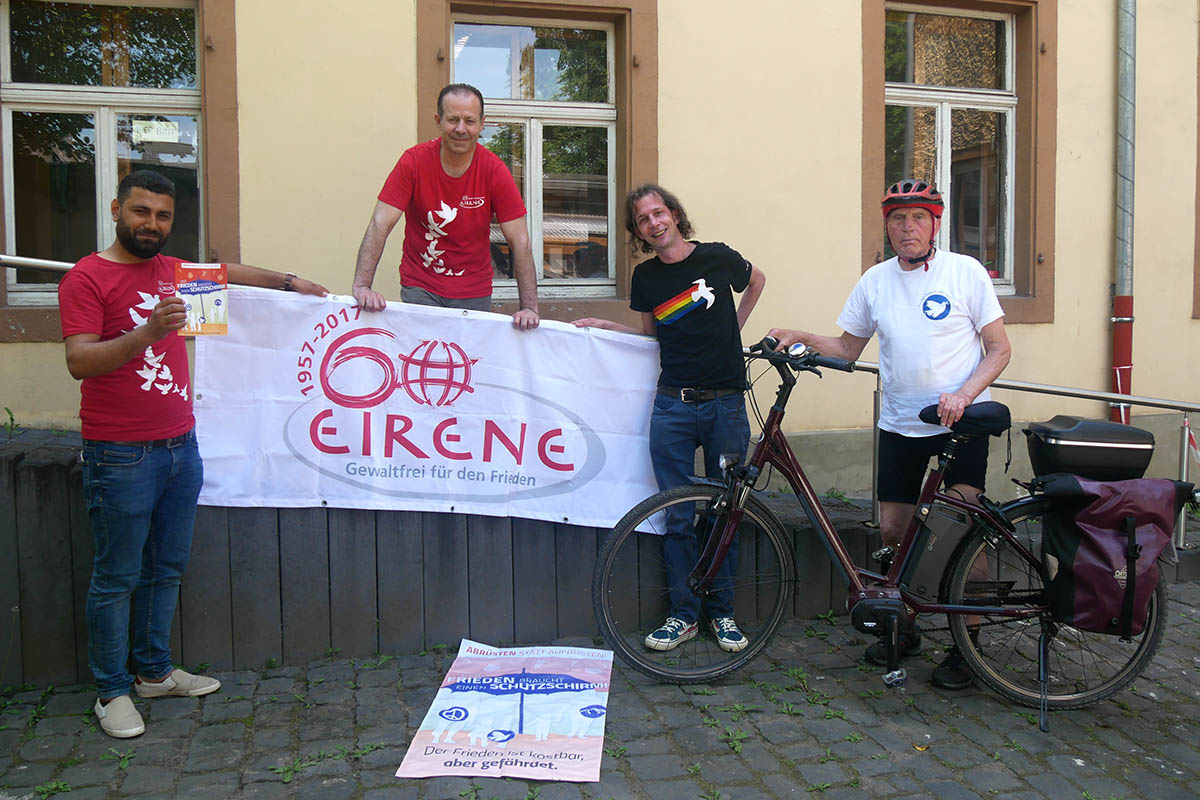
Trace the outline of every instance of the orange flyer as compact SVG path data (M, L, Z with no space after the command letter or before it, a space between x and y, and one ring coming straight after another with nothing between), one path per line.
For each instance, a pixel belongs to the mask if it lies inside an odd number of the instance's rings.
M177 264L176 271L177 294L185 301L187 312L187 323L179 333L186 336L205 335L224 335L228 333L228 294L227 269L225 264L184 263Z

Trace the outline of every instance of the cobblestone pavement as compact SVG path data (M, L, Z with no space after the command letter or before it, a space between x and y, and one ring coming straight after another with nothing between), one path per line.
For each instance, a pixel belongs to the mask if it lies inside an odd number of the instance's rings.
M147 734L132 740L114 740L100 733L90 711L95 696L87 686L36 689L0 696L0 798L290 798L442 800L624 798L739 800L746 798L1081 798L1200 798L1200 582L1172 585L1169 628L1156 660L1132 688L1099 706L1052 715L1049 734L1038 732L1034 715L979 688L951 694L930 688L926 680L940 653L932 645L909 665L910 682L900 690L884 689L879 672L857 660L865 641L840 618L834 626L822 620L792 622L766 654L741 673L705 687L659 685L618 664L615 669L600 783L580 784L450 778L399 781L393 777L410 737L421 720L453 655L453 647L415 655L315 662L304 668L270 668L221 674L222 692L204 698L137 701L147 722Z

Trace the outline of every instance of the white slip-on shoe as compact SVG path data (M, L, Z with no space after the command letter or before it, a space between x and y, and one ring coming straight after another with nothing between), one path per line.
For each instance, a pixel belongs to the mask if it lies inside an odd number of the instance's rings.
M103 731L108 735L115 738L131 738L142 734L146 731L143 720L129 695L122 695L112 699L109 703L103 704L98 698L93 709Z
M175 696L192 697L206 695L217 691L221 685L219 681L210 677L199 675L194 675L180 668L175 668L162 682L153 682L141 679L140 675L135 681L135 690L138 696L144 698L153 698L167 696Z

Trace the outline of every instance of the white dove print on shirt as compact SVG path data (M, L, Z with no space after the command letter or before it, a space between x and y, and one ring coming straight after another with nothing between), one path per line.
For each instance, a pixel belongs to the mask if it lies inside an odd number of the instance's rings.
M446 252L437 248L439 239L447 234L447 228L457 217L458 209L450 206L442 201L440 210L431 210L427 213L426 230L425 238L430 242L426 250L421 256L424 266L438 274L452 276L461 276L465 270L456 271L446 266L441 256Z
M188 396L188 386L184 384L175 384L172 371L168 365L162 363L165 353L156 354L152 347L147 347L143 355L143 367L134 373L143 380L139 388L143 391L155 390L164 395L174 393L186 400ZM139 291L140 302L127 310L134 325L128 330L133 330L146 324L150 316L161 299L156 295ZM144 316L139 312L143 310L147 312Z
M707 308L711 308L715 301L715 297L712 289L707 286L705 278L701 278L693 282L693 285L697 286L696 290L691 294L691 299L696 302L704 300Z
M949 299L944 295L935 293L928 296L924 299L922 309L924 314L928 319L936 321L944 318L948 315L951 303Z

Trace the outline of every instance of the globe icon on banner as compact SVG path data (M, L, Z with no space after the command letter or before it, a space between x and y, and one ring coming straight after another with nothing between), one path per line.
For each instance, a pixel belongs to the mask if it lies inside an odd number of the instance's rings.
M411 399L418 404L440 407L451 405L465 392L474 392L471 382L472 368L478 359L471 359L458 344L434 339L422 341L406 355L401 354L397 356L402 366L397 384L403 387Z

